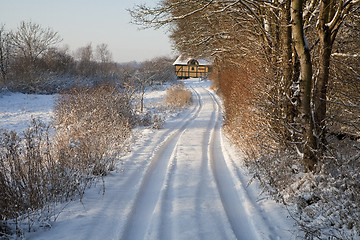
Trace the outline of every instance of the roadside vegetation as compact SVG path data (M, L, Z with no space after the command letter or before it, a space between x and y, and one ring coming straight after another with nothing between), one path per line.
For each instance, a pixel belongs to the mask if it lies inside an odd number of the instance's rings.
M69 169L74 169L82 171L82 176L105 176L109 171L114 170L115 160L123 153L135 122L135 118L129 93L124 92L114 86L106 84L90 88L75 88L59 96L54 109L55 139L56 139L55 151L59 156L59 163Z
M360 237L360 227L357 220L360 216L359 201L360 191L359 187L360 131L360 84L359 31L360 8L359 1L304 1L300 0L284 1L191 1L167 0L158 2L157 7L138 6L130 11L134 23L145 27L169 27L170 35L177 50L185 55L213 58L213 67L211 78L214 83L213 87L223 97L225 114L225 128L230 138L244 153L244 161L254 175L274 198L288 206L290 215L296 220L301 230L298 234L299 238L314 239L356 239Z
M34 119L29 127L23 134L12 131L2 130L0 142L0 207L1 227L0 236L5 237L13 235L15 230L17 236L21 236L24 229L31 231L34 224L47 225L54 221L61 212L56 206L61 203L77 199L81 200L85 190L100 180L111 171L115 169L116 160L126 151L132 128L135 124L133 110L130 97L112 85L101 85L93 88L77 88L60 95L57 100L54 112L54 121L51 126ZM105 190L105 185L103 185L103 193Z

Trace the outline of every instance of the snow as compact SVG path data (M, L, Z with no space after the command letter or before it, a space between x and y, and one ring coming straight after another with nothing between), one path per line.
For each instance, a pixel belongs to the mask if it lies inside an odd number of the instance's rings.
M33 118L40 119L46 123L50 123L53 113L54 99L54 95L31 95L19 93L9 93L0 95L0 129L14 130L20 133L28 127L30 122Z
M180 55L175 61L173 64L174 65L188 65L188 62L193 59L197 60L199 64L199 65L204 66L208 66L212 64L211 60L205 59L198 59L191 57L185 57L182 55Z
M221 100L209 89L211 82L191 79L183 82L193 93L193 103L190 107L178 114L169 116L161 130L148 128L136 130L137 136L130 153L118 160L117 169L105 177L105 194L101 183L86 192L81 202L75 201L59 206L62 212L50 228L37 228L36 232L26 233L26 239L84 239L88 240L97 239L243 239L295 239L294 230L294 223L283 206L273 201L265 195L260 195L260 189L255 180L250 183L251 177L242 165L241 156L226 138L221 129L222 121ZM53 96L11 94L0 98L0 127L21 130L25 128L30 117L39 117L51 122ZM147 93L145 102L149 108L154 106L155 102L162 101L165 91L158 90Z

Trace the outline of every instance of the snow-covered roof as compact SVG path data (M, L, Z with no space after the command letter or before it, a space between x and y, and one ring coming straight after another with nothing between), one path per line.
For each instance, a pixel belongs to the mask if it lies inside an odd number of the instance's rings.
M173 64L174 65L187 65L189 61L194 59L195 60L200 64L198 65L211 65L212 63L213 62L207 59L199 59L192 57L185 57L182 55L180 55L175 61Z

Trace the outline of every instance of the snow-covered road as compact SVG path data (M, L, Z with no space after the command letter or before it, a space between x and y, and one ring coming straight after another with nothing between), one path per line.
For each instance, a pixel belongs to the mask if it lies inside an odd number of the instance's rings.
M244 172L235 153L223 137L221 130L222 116L220 100L208 89L208 83L192 80L185 83L193 91L193 103L191 107L175 117L169 119L162 130L147 130L135 145L131 154L124 159L121 172L115 172L106 178L105 195L98 194L99 188L89 189L82 202L74 202L69 205L50 230L29 234L29 239L82 239L86 240L109 239L183 239L187 240L200 239L291 239L290 224L283 209L268 199L262 200L258 199L256 186L246 187L248 178Z

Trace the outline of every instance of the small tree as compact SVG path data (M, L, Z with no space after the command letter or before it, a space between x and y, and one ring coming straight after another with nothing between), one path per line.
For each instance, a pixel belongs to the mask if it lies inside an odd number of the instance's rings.
M135 79L135 86L140 92L140 112L143 112L144 102L143 102L146 89L155 83L163 84L163 82L170 81L175 78L175 77L172 65L172 60L162 57L164 58L156 58L143 62L135 73L134 77Z
M95 57L98 67L98 74L100 74L102 78L112 76L115 70L115 67L112 58L112 54L110 50L108 49L108 45L104 43L97 45L95 51Z
M135 73L134 79L135 77L135 83L138 90L139 88L140 94L140 112L143 113L144 103L144 97L146 89L153 83L155 74L151 65L151 62L145 62L141 65L140 69Z
M108 45L104 43L97 45L96 48L95 55L97 60L101 63L108 63L112 62L112 54L108 48Z

